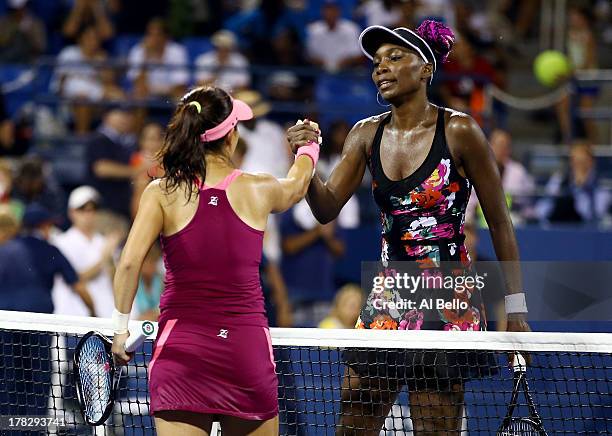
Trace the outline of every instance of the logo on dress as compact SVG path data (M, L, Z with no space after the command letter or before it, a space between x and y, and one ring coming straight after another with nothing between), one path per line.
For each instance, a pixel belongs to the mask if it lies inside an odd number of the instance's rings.
M218 204L218 197L216 196L211 196L208 204L210 205L217 206Z
M217 337L223 337L221 338L227 339L228 334L228 330L226 329L220 329L220 331Z

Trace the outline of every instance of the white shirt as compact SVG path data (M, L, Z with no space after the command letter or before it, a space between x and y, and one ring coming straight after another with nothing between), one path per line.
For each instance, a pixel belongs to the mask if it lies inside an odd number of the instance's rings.
M255 128L252 130L247 129L244 125L239 124L239 134L247 142L247 151L242 166L242 170L249 173L265 173L270 174L277 178L285 177L289 168L288 146L285 137L285 132L280 126L273 122L265 119L257 119Z
M69 261L77 272L81 273L98 263L105 243L105 238L100 234L96 234L90 239L77 229L73 227L65 232L53 237L51 241ZM98 276L86 283L86 287L93 299L97 316L106 318L111 317L114 306L114 299L111 278L108 270L104 269ZM79 296L60 278L56 278L52 294L55 314L89 316L87 308Z
M103 97L103 88L99 74L95 67L84 57L80 47L76 45L64 47L57 57L57 65L51 87L54 92L60 93L60 82L62 77L65 77L62 87L61 92L63 96L71 98L81 97L96 101Z
M214 85L229 91L236 89L248 87L250 83L249 66L249 61L242 54L235 52L231 53L226 64L219 67L218 59L216 50L199 55L195 60L196 70L196 81L199 83L211 80L216 77Z
M390 27L397 25L402 17L400 10L395 4L390 10L386 9L382 0L369 0L364 3L358 8L358 12L366 18L366 26L379 25Z
M182 45L175 42L167 42L161 59L146 59L143 44L138 44L131 49L128 57L128 61L130 68L128 76L131 81L135 80L143 68L143 64L148 62L162 64L166 66L146 66L148 85L152 93L157 95L166 94L174 87L188 84L190 77L187 67L188 63L188 56L187 51Z
M336 71L340 62L347 58L357 56L361 53L358 42L360 31L358 26L354 22L344 19L340 19L333 30L330 29L325 21L319 20L307 26L307 40L306 42L308 55L322 60L326 69L330 71Z

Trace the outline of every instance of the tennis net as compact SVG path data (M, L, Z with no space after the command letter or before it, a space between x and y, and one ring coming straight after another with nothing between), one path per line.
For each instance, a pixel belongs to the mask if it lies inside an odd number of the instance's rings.
M548 435L559 434L575 435L612 434L612 333L537 333L271 329L279 386L280 434L287 435L378 434L383 435L412 435L414 428L422 429L417 435L428 434L433 425L462 429L448 434L475 435L495 435L507 413L513 388L513 374L507 362L512 351L520 351L531 359L526 371L531 397ZM154 422L150 416L147 383L147 365L151 357L155 332L136 353L132 362L124 371L114 410L105 425L92 427L85 425L79 410L72 374L72 355L79 338L92 330L111 336L110 320L0 311L0 434L66 434L145 435L154 434ZM529 417L529 409L525 397L520 394L514 416ZM131 321L131 332L143 329L143 322ZM345 378L346 362L351 362L350 376ZM535 434L510 431L501 434Z

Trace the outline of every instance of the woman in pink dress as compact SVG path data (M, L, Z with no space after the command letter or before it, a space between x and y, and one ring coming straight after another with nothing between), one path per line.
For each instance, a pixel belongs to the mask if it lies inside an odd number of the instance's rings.
M303 198L318 158L319 145L311 142L301 148L286 178L278 179L266 174L243 174L232 165L231 157L238 141L237 123L252 118L252 111L243 101L232 99L224 90L209 87L194 89L182 98L168 127L160 158L166 175L149 184L143 193L138 211L119 264L114 281L115 298L113 354L121 364L130 358L124 351L128 321L143 259L154 241L160 236L166 270L165 289L160 302L159 332L148 369L151 408L159 435L208 435L213 421L219 420L226 435L278 435L277 380L259 275L263 236L269 214L286 210Z

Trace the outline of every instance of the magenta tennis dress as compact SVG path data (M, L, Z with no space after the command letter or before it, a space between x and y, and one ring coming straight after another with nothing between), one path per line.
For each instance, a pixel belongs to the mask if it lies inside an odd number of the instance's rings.
M229 204L225 188L242 173L236 170L217 186L200 188L198 209L191 222L176 234L161 239L166 271L165 289L161 298L160 307L159 331L149 367L149 384L152 414L164 410L177 410L226 415L253 420L264 420L272 418L278 414L277 379L260 281L259 268L262 253L263 231L254 229L240 219Z

